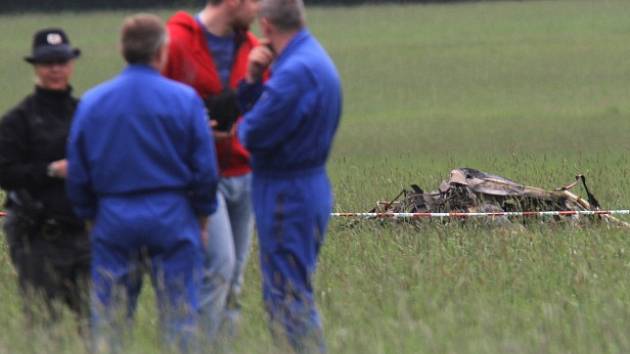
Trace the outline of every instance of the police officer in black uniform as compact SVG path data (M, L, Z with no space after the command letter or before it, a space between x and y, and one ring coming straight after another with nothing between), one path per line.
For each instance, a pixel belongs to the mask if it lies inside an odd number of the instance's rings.
M65 148L71 122L78 100L72 96L69 82L74 66L74 60L81 54L78 49L71 47L67 36L62 29L51 28L37 31L33 39L32 54L24 59L33 65L37 81L34 92L26 97L15 107L6 113L0 122L0 187L6 191L6 206L8 213L3 227L9 248L11 259L17 271L27 319L35 322L58 318L55 302L66 303L82 320L86 320L90 266L89 240L85 226L74 214L65 192L65 180L67 168L65 157ZM36 307L44 303L46 316L42 318Z

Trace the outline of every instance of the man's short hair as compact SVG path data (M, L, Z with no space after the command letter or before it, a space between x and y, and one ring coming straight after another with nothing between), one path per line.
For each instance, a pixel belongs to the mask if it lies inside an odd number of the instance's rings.
M274 25L281 31L291 31L301 29L305 24L305 14L304 5L302 0L262 0L260 7L259 14L260 18L265 18Z
M149 64L158 52L166 40L166 31L162 20L157 16L150 14L138 14L126 18L123 23L121 31L121 42L123 58L130 64Z

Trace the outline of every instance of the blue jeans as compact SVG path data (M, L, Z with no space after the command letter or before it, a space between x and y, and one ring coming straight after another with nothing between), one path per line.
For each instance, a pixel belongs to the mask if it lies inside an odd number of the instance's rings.
M253 232L253 218L251 198L251 173L242 176L222 178L219 184L217 195L218 209L210 218L208 229L208 247L205 260L205 270L202 283L200 300L202 319L209 341L216 340L220 329L224 327L226 336L233 335L240 317L240 311L238 301L243 281L243 274L249 253L251 239Z

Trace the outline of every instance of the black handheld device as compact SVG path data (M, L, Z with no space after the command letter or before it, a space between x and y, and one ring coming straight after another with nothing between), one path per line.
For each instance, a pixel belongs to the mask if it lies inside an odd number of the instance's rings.
M218 124L213 128L218 131L226 132L230 131L233 125L241 114L241 112L236 93L232 88L226 88L218 95L209 97L205 100L205 104L208 111L209 116L211 120L215 120Z

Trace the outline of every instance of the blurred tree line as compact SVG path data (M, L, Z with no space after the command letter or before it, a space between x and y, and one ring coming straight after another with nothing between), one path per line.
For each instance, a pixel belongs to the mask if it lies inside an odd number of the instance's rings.
M169 7L197 7L201 4L205 4L205 0L17 0L0 0L0 13L30 12L48 12L71 11L109 9L135 9Z
M205 4L207 0L18 0L0 0L0 13L33 12L51 12L106 9L124 9L135 8L137 9L166 7L171 8L175 7L192 8L196 8ZM480 1L478 0L304 0L307 5L354 5L376 3L449 3L471 1Z

